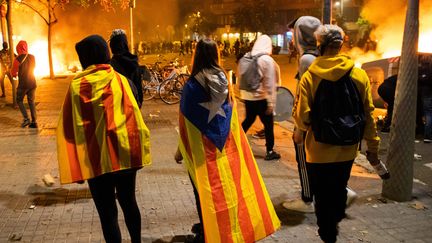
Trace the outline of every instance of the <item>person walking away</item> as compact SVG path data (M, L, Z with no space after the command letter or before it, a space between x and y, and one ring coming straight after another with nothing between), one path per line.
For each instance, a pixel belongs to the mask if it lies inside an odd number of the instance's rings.
M80 183L87 180L100 220L105 241L109 243L122 243L121 233L118 222L117 199L123 212L126 225L133 243L141 242L141 217L135 194L137 170L150 163L149 136L149 131L144 123L139 107L133 96L127 78L117 72L109 65L110 57L108 46L106 42L101 36L91 35L78 42L75 46L83 71L72 80L66 95L59 119L57 130L57 149L60 180L61 184Z
M185 47L183 41L180 41L179 54L180 57L182 55L185 56Z
M317 42L314 33L321 25L320 20L312 16L302 16L290 24L288 27L294 29L293 38L294 47L300 55L298 61L298 71L296 75L297 82L298 80L299 82L302 76L320 53L317 47ZM305 148L303 143L297 144L293 138L294 147L296 154L296 158L301 188L301 198L293 200L285 201L282 206L287 209L305 213L313 213L314 211L313 196L310 184L309 174L307 170L306 161ZM356 198L357 194L349 188L347 188L347 206L350 206ZM299 93L298 84L297 83L296 97ZM294 131L296 131L298 127L294 126Z
M12 86L16 86L10 72L11 65L11 61L10 54L7 42L3 42L3 48L0 52L0 63L1 67L0 80L0 85L2 93L2 94L0 98L5 98L6 96L4 81L5 77L7 76ZM14 92L13 95L13 104L16 104L16 95ZM13 88L13 92L15 91L15 88Z
M280 159L281 155L274 150L274 135L273 112L276 99L276 87L280 80L280 70L278 65L271 56L272 50L272 42L269 36L265 35L261 35L256 41L251 51L239 60L237 73L239 74L240 90L241 97L244 101L246 110L246 116L242 124L245 134L254 122L258 115L264 126L266 145L266 151L265 160L275 160ZM244 58L254 59L254 62L242 62ZM254 87L248 88L247 86L252 82ZM249 65L254 65L256 62L256 66L249 68ZM257 83L252 77L257 77ZM250 72L256 72L256 74Z
M280 222L276 214L258 168L245 134L240 127L235 101L232 96L232 89L220 64L219 53L216 42L209 39L202 39L197 44L193 59L191 77L185 84L180 104L179 123L179 153L174 157L177 161L183 159L193 184L200 223L193 226L193 230L196 234L193 242L221 243L228 242L237 243L241 242L250 243L255 242L275 232L280 226Z
M112 31L109 44L111 51L113 55L110 63L114 70L121 74L127 78L131 81L133 86L131 86L132 90L135 88L136 89L137 97L136 101L137 101L139 107L141 107L143 100L142 81L141 77L143 70L139 67L138 60L138 56L134 55L129 51L127 37L124 30L120 29L116 29Z
M358 153L359 145L362 138L366 140L367 146L367 158L370 163L379 163L378 154L379 141L373 116L374 109L368 76L365 71L354 66L354 62L348 57L339 54L340 49L343 42L343 32L340 27L333 25L325 25L319 27L315 33L322 56L316 58L309 68L303 75L300 82L293 112L293 116L296 122L297 129L294 133L294 141L299 144L304 142L305 146L307 166L312 192L314 197L319 236L326 243L335 243L338 233L338 224L345 216L347 193L346 189L353 162ZM337 127L335 123L331 124L325 123L325 118L329 116L331 111L335 112L338 120L343 116L347 116L351 119ZM328 131L340 131L344 131L331 136L326 136ZM339 95L342 91L350 91L348 95ZM344 90L338 87L347 87ZM350 121L358 121L356 124ZM306 133L305 138L302 133Z
M11 71L11 77L18 77L17 100L18 105L24 119L21 125L23 128L28 126L31 128L38 128L35 104L36 83L36 79L34 74L35 62L35 57L28 53L28 49L27 42L22 40L16 45L16 50L18 54L13 63ZM28 116L26 108L23 103L23 100L26 95L30 111L31 117L31 122Z
M302 16L290 24L288 27L293 29L293 33L292 48L295 49L295 52L300 54L298 61L298 68L296 76L297 81L299 82L302 76L307 70L311 64L319 54L314 33L321 24L320 20L312 16ZM309 174L306 167L305 152L304 144L293 141L296 154L296 158L301 188L301 199L298 199L284 202L283 205L286 209L307 213L314 213L313 197L309 181ZM296 95L298 98L299 92L299 86L297 82L297 88ZM298 130L297 126L295 126L294 131Z
M424 56L420 56L420 62L419 60L420 65L419 72L419 89L421 93L421 97L423 102L423 113L425 118L424 135L423 139L424 143L432 143L432 57L426 55Z

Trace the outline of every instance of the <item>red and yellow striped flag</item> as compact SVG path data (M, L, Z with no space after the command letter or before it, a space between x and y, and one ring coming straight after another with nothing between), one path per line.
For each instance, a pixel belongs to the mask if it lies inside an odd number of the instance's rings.
M57 149L61 184L71 183L89 179L107 173L132 168L139 168L150 163L150 150L149 131L144 123L141 113L135 100L127 79L114 71L109 64L92 65L72 80L64 102L57 129Z
M255 242L275 232L280 226L280 222L277 216L244 132L240 126L235 103L230 103L226 101L221 106L218 114L209 123L208 118L209 111L204 108L202 103L207 97L198 83L192 79L187 82L183 90L179 119L180 137L179 147L190 175L198 191L203 219L205 238L207 243Z

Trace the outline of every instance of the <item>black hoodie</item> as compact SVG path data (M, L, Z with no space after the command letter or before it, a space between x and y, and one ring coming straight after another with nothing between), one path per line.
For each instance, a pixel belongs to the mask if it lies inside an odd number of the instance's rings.
M128 46L127 37L123 34L113 36L110 40L110 46L113 56L111 60L111 64L114 69L115 70L129 79L135 85L138 95L137 102L140 107L143 101L142 87L141 82L141 70L138 63L138 57L130 53Z
M101 36L97 35L91 35L78 42L75 46L82 68L85 69L90 66L96 64L109 64L110 56L107 43Z

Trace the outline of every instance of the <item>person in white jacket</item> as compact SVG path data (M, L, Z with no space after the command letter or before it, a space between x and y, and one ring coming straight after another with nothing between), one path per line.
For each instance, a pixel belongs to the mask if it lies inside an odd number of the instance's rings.
M241 126L246 133L258 115L264 126L266 145L266 153L265 160L275 160L280 159L280 154L279 154L273 150L274 144L274 137L273 112L276 100L276 89L280 79L280 70L278 65L271 56L272 52L272 42L269 36L265 35L261 35L257 39L250 53L249 54L253 56L260 55L257 60L258 67L258 71L261 75L261 82L259 88L252 91L240 90L241 97L244 101L246 110L246 116ZM239 74L244 73L244 68L239 64L238 69ZM242 82L241 77L239 82Z

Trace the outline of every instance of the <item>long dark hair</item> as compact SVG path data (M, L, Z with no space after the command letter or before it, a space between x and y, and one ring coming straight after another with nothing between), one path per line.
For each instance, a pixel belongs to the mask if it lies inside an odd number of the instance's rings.
M216 42L210 39L202 39L198 41L194 54L192 66L191 76L194 76L200 72L205 69L217 69L221 71L224 70L220 66L219 62L220 58L218 47Z
M220 65L220 54L217 43L210 39L200 39L197 44L195 49L192 62L192 66L191 77L193 77L202 71L207 70L214 73L223 72L226 78L226 73ZM231 96L232 91L231 90L231 84L228 83L228 100L231 104L233 102L233 98Z

